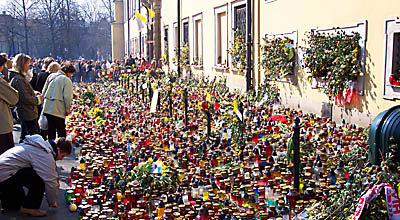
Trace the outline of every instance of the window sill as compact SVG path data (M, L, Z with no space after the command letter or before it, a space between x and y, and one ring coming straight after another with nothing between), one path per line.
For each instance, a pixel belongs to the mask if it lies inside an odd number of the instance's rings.
M192 65L193 69L199 70L203 70L203 68L204 70L203 65Z
M245 74L245 69L241 69L241 70L234 68L233 68L230 70L232 74L244 76Z
M213 67L215 71L220 72L224 72L225 73L229 72L229 68L219 67Z

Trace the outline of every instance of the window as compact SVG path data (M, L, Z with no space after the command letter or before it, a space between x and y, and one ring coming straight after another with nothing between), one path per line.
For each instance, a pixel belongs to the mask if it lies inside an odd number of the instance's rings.
M164 27L164 48L168 47L168 27Z
M226 65L227 63L228 51L227 53L228 45L228 34L227 13L227 6L225 5L223 6L215 9L215 29L216 27L215 34L215 64L218 65Z
M183 42L185 43L189 43L189 24L188 22L184 22L183 25Z
M293 45L290 45L294 48L295 52L294 63L293 74L289 74L287 78L276 78L275 80L282 82L289 82L293 84L297 84L297 73L296 64L300 62L297 61L296 52L303 54L303 52L297 51L298 37L298 32L296 31L291 31L291 32L275 34L265 34L265 39L280 38L282 39L287 37L293 41ZM264 81L264 73L262 77Z
M234 28L235 30L239 30L242 34L245 34L246 32L246 5L245 4L235 7L234 8Z
M226 52L227 50L227 27L226 14L224 11L223 13L219 13L217 17L217 64L222 64L222 63L226 64L227 58Z
M200 14L198 15L193 17L193 50L194 48L193 55L193 60L194 64L201 66L203 65L203 56L202 52L203 48L202 29L202 14Z
M384 84L384 88L383 97L386 99L400 99L400 19L396 18L385 19L385 59Z

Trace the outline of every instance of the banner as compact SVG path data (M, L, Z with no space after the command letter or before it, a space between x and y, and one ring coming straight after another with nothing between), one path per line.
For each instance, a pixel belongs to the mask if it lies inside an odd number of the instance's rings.
M158 89L155 89L153 95L151 104L151 108L150 112L153 113L157 112L156 111L158 99Z
M380 192L381 188L383 188L384 187L386 195L386 199L387 207L389 218L391 220L400 220L400 209L398 197L396 192L390 184L383 184L377 185L370 189L366 194L362 196L354 214L352 220L358 220L360 217L365 206L365 204L370 202L378 196Z

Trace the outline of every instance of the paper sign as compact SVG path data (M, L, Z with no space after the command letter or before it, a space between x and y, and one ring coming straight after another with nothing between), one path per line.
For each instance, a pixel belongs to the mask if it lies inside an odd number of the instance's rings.
M236 114L240 120L241 121L243 121L243 118L241 113L239 112L241 111L236 111Z
M158 162L154 162L153 161L152 166L150 169L150 173L154 173L159 174L163 173L162 167L163 165L164 164L160 161L156 161Z
M155 89L154 93L153 94L151 105L151 109L150 111L151 113L155 113L156 111L158 100L158 89Z

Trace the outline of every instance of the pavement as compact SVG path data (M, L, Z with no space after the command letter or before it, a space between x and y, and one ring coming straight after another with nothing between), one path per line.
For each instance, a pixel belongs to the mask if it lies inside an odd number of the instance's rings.
M66 157L62 160L57 162L57 167L59 175L60 183L60 187L58 196L57 200L58 208L54 208L48 207L47 202L44 196L41 207L42 210L46 210L48 213L48 215L44 217L32 217L24 216L20 215L18 211L3 211L2 215L0 215L0 220L29 220L33 219L42 220L65 220L78 219L78 215L76 212L72 213L68 210L68 205L65 200L64 197L65 192L68 186L67 183L67 179L70 173L70 168L78 163L75 159L75 155L71 154L70 156ZM14 142L17 143L19 142L20 132L20 125L16 124L14 127L14 133L13 131L14 138Z

